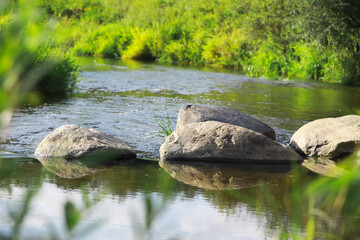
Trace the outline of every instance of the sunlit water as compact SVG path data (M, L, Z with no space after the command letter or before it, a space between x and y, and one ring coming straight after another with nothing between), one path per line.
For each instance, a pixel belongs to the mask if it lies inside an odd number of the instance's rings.
M159 185L161 175L166 175L172 186L168 201L151 226L149 233L153 239L276 239L284 228L291 225L289 218L292 210L278 211L290 204L290 187L293 182L293 172L270 173L266 170L262 179L254 181L254 175L258 175L254 169L245 169L243 175L237 176L235 184L226 185L228 173L219 171L224 178L221 183L205 177L216 175L201 167L193 171L201 173L202 182L198 180L196 174L182 178L172 178L157 162L137 161L113 167L79 179L65 179L48 170L31 157L37 146L47 134L59 126L70 123L97 129L124 139L137 151L139 157L159 159L158 150L165 138L158 136L158 127L154 114L164 118L168 112L171 122L175 127L178 110L185 104L199 104L225 106L239 110L263 121L275 129L278 141L287 144L292 134L306 122L320 118L339 116L356 113L360 108L360 89L322 83L282 80L255 79L230 71L216 72L201 69L171 67L103 59L83 58L80 79L77 91L66 99L33 107L23 107L16 110L10 127L1 141L1 149L12 154L3 154L0 187L0 233L8 233L12 224L7 217L11 209L20 204L27 190L40 186L24 225L23 237L31 239L35 236L47 236L51 233L63 238L65 230L63 206L67 199L74 201L79 207L83 207L83 195L93 199L95 195L100 195L100 201L85 212L77 233L82 236L81 229L86 233L85 239L132 239L139 235L140 228L145 226L144 196L150 194L156 202L160 203L166 193ZM234 196L220 188L236 188L237 192L250 196L256 196L251 191L258 188L258 181L269 186L271 199L264 195L260 211L255 211L259 206L253 201ZM305 185L317 178L300 169L301 184ZM175 171L183 171L180 165ZM279 206L273 207L274 201ZM89 232L88 226L94 231Z

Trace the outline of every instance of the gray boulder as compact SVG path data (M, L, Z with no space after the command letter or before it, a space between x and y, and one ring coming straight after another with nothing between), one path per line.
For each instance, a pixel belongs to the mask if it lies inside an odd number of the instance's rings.
M126 142L113 136L97 130L84 128L76 125L63 125L52 132L45 137L36 150L35 155L39 158L47 159L53 157L63 157L66 159L71 159L92 156L102 156L113 159L128 159L135 158L136 154Z
M290 147L291 147L300 154L309 157L327 157L331 159L336 159L354 152L360 145L360 116L356 115L348 115L343 117L333 118L327 118L315 120L304 125L294 133L290 141Z
M182 107L179 112L177 122L176 129L184 127L186 124L199 122L214 121L233 124L234 125L241 126L260 133L274 140L276 139L276 135L274 130L266 124L254 118L234 109L221 107L194 105L188 105Z
M283 163L291 161L300 161L303 159L299 155L290 148L282 145L259 133L246 128L230 124L213 121L187 124L181 128L177 128L166 140L160 149L160 159L165 160L193 160L206 161L229 162L266 162L276 162Z

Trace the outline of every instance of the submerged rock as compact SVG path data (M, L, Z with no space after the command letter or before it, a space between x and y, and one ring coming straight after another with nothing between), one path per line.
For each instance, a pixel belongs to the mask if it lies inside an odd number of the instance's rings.
M254 118L234 109L221 107L194 105L188 105L182 107L179 112L176 129L179 129L190 123L202 122L211 121L216 121L235 125L247 128L254 131L262 134L274 140L276 139L276 135L274 130L266 124Z
M282 145L259 133L246 128L230 124L213 121L202 122L187 124L180 128L178 128L168 137L160 149L160 159L165 160L181 160L185 161L189 160L227 162L269 162L286 163L292 161L300 161L303 159L297 153L290 148Z
M343 117L333 118L327 118L315 120L304 125L294 133L290 141L290 147L291 147L300 154L309 157L327 157L331 159L336 159L352 153L360 146L360 116L356 115L348 115Z
M160 160L159 165L171 176L179 181L189 185L208 190L241 189L254 187L285 175L291 171L291 165L265 165L233 164L212 164L200 162L196 163L186 163Z
M66 159L72 159L90 156L100 156L110 160L115 159L132 159L136 157L136 154L126 142L113 136L97 130L84 128L76 125L63 125L47 135L37 148L35 154L38 158L45 159L52 157L63 157Z

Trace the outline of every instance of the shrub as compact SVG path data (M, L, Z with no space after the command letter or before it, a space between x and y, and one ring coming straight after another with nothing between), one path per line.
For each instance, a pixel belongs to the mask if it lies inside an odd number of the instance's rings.
M252 57L251 61L250 74L254 76L263 76L268 78L275 79L280 76L287 77L288 73L292 71L292 61L294 57L293 50L291 46L281 44L275 40L271 36L266 40L261 42L259 48L256 52Z
M125 59L144 60L155 60L157 52L157 47L159 43L159 41L161 41L153 29L140 29L136 28L131 31L133 38L132 42L126 49L123 53L122 57Z
M34 90L38 91L44 95L50 96L61 96L73 90L76 84L79 73L79 68L77 64L77 61L73 53L64 53L64 51L60 49L45 48L45 49L38 50L35 54L37 57L31 68L36 69L43 67L48 68L45 74L42 75L35 86ZM39 71L43 71L40 68Z
M226 34L220 33L211 38L208 38L202 54L204 60L206 64L213 66L222 67L230 67L238 69L244 69L248 65L249 53L249 45L246 41L241 35L241 33Z
M294 55L296 56L293 62L293 71L288 75L296 77L314 79L316 80L323 79L325 74L324 69L325 66L328 61L329 55L330 53L316 41L310 43L302 42L295 43L293 46L294 48Z

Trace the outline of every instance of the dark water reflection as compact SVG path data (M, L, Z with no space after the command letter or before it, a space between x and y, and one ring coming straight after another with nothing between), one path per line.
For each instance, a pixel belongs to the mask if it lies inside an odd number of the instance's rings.
M20 201L19 197L23 196L20 190L30 189L36 186L40 186L40 196L35 202L35 214L29 219L46 219L46 223L35 227L31 220L25 226L25 230L33 228L34 234L47 232L49 223L62 226L62 217L52 209L60 208L64 198L76 199L83 195L101 194L103 203L97 205L96 213L83 222L95 221L103 211L108 214L104 217L111 222L111 226L103 226L89 238L104 237L113 239L117 236L132 237L131 221L131 210L138 211L142 208L142 196L146 193L160 197L164 194L169 195L164 221L170 218L176 223L163 223L174 227L172 234L186 233L182 239L191 239L195 235L199 235L200 239L214 239L222 234L229 237L236 236L247 239L255 229L262 229L259 233L254 233L255 239L278 234L279 230L291 223L288 219L294 210L288 206L293 204L290 190L293 184L293 177L288 165L277 169L262 168L261 173L255 171L256 166L218 166L218 170L206 165L200 166L191 166L192 170L184 172L184 165L170 165L171 171L176 170L178 175L185 175L186 179L196 171L202 173L191 177L191 181L198 181L198 184L190 184L181 177L177 180L171 177L159 167L158 162L136 160L122 165L115 166L75 179L59 177L58 169L53 173L55 164L49 173L36 159L2 159L2 169L6 169L6 174L0 174L0 195L1 203L10 197L13 204ZM301 173L303 186L314 178L303 169ZM208 184L209 178L216 171L221 181ZM249 233L235 226L250 222ZM194 224L201 220L204 231L187 226ZM161 187L164 181L172 186L170 193ZM7 209L0 204L0 216L6 215ZM213 220L208 217L215 218L221 229L213 228ZM241 191L220 191L223 187L243 190ZM8 228L6 223L0 221L0 229L4 230ZM261 215L257 214L258 201L261 202ZM65 166L61 165L59 169L63 170ZM114 224L117 229L110 228ZM161 237L167 236L164 232ZM234 180L230 180L232 174ZM271 223L272 225L262 225ZM263 191L264 186L267 190Z
M307 202L298 202L294 188L300 196L308 184L318 177L299 165L289 171L289 166L276 173L271 169L263 169L234 166L215 169L209 166L185 166L181 164L163 165L162 169L157 162L139 160L120 165L86 169L81 164L71 168L66 164L43 161L44 167L38 161L31 158L37 146L48 133L63 124L76 124L86 127L92 127L124 139L137 151L139 157L158 159L158 149L165 139L158 136L158 128L154 115L165 117L168 110L171 123L175 126L178 110L184 104L201 104L227 106L244 112L263 121L275 129L278 141L287 144L294 131L306 122L319 118L358 113L360 106L360 89L321 83L282 80L272 81L250 78L230 71L216 72L201 69L170 67L102 59L84 58L80 81L77 90L66 99L33 107L23 107L16 109L10 127L1 139L0 150L14 153L2 153L0 164L0 232L9 231L9 222L4 220L11 204L18 205L28 189L39 187L39 193L34 202L33 211L25 224L25 232L31 236L48 232L48 224L53 224L59 233L64 227L62 206L68 198L82 206L84 196L93 197L100 195L102 199L93 212L83 222L90 223L103 218L108 220L87 239L134 239L133 226L141 225L144 212L144 196L149 194L156 199L161 199L170 194L167 209L152 229L156 239L167 239L176 237L183 239L278 239L282 231L290 231L294 219L302 215L301 211L308 211ZM162 186L167 182L171 187L170 193ZM326 229L325 225L318 223L319 229Z
M277 165L247 164L228 164L192 162L185 163L172 161L161 161L159 163L160 167L164 169L171 176L175 179L188 185L208 190L231 190L249 188L264 184L264 183L269 182L286 174L289 174L292 168L290 165Z
M44 166L47 171L54 173L60 177L65 178L71 179L75 179L94 174L98 172L112 167L116 165L125 164L130 162L135 159L128 160L116 161L109 162L109 161L102 162L101 159L92 159L88 157L87 158L67 160L67 159L59 157L53 157L55 158L42 159L38 159L40 163Z

